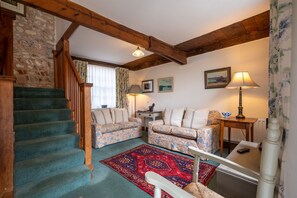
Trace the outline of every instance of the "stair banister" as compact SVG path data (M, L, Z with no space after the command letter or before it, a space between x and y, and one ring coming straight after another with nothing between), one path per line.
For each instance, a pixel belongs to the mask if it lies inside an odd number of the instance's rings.
M0 135L0 197L13 197L14 185L13 177L14 169L14 142L15 136L13 128L13 84L16 79L12 76L0 76Z
M54 62L55 66L55 83L55 87L64 89L65 93L65 96L68 101L68 106L72 111L72 118L76 124L76 131L80 138L80 147L85 150L85 164L91 169L93 169L92 161L91 132L91 91L92 83L84 83L81 79L79 74L74 64L69 52L69 40L63 40L63 48L59 52L53 51L55 60Z

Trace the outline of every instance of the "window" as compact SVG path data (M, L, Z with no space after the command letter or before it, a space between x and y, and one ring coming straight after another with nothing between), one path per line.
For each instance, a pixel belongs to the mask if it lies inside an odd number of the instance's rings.
M88 64L87 73L87 82L89 83L93 83L93 85L91 93L91 101L92 109L97 108L101 108L102 105L107 105L107 107L115 107L116 105L116 78L115 69L113 68L105 67L94 65Z

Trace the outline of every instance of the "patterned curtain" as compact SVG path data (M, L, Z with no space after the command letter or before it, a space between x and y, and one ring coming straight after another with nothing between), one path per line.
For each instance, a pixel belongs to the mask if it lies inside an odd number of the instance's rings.
M121 68L117 67L116 70L116 107L120 108L124 108L128 109L128 100L127 96L129 85L129 70L124 68Z
M77 60L73 60L74 63L81 78L82 82L84 82L85 84L87 77L87 68L88 62Z
M281 175L279 183L279 197L284 197L284 191L285 187L284 180L285 155L286 145L286 139L289 135L289 125L290 117L289 119L290 103L290 82L291 60L291 51L292 33L291 29L292 17L292 0L270 0L270 35L269 80L269 117L275 117L279 120L280 124L284 131L284 143L282 148L281 165Z

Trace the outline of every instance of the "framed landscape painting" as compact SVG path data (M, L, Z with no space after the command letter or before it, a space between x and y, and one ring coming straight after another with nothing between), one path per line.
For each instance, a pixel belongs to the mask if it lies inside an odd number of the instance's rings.
M160 93L173 92L173 77L165 77L167 78L162 78L158 79L158 92Z
M154 89L153 79L149 80L142 81L142 87L143 93L152 93L154 91L153 87Z
M223 68L204 71L205 89L219 88L223 88L227 86L231 79L231 67L227 67Z
M25 16L25 14L26 10L24 5L20 3L19 3L15 0L0 0L0 7L1 7L14 12L17 14L24 16Z

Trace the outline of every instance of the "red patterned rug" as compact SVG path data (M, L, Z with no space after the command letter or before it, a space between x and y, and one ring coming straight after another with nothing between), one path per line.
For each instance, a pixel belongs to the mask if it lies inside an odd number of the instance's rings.
M193 164L193 159L177 155L177 154L170 153L145 144L144 144L137 147L127 151L106 159L100 161L120 174L141 189L151 195L153 195L154 187L145 181L145 173L148 171L152 171L157 173L161 175L166 178L179 187L183 188L187 185L192 182ZM207 184L215 172L216 166L211 165L200 161L199 174L199 182L205 185ZM162 193L162 197L171 197L166 193Z

